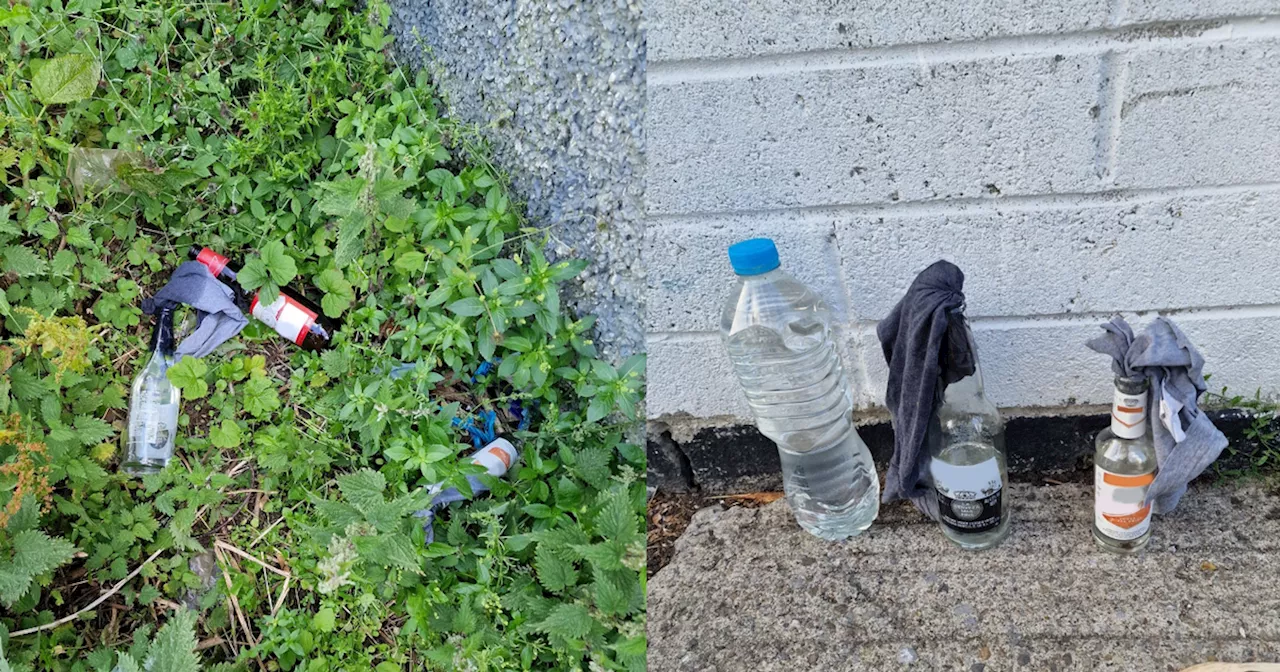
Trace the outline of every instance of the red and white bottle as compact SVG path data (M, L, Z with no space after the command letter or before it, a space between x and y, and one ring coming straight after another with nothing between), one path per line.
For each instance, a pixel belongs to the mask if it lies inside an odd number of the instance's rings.
M308 299L300 292L290 287L282 287L277 298L270 303L260 302L257 292L250 294L241 287L236 276L242 265L210 249L192 246L188 253L190 258L205 265L213 275L231 287L235 294L237 303L254 317L276 330L282 336L306 350L317 351L331 347L333 336L340 325L339 321L325 316L319 305Z

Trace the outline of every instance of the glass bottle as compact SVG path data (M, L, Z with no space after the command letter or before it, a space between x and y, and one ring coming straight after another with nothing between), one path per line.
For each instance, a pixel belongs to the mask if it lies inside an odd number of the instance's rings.
M240 286L237 277L241 265L210 249L192 246L187 253L190 258L205 265L213 275L231 287L241 308L272 328L282 336L309 351L323 350L332 346L334 334L341 322L324 315L320 306L292 287L281 287L277 299L269 304L259 303L257 292L250 294Z
M1145 501L1157 468L1156 455L1152 438L1146 427L1149 383L1145 377L1117 377L1110 426L1099 433L1095 442L1095 510L1093 533L1095 540L1104 550L1122 554L1133 553L1146 545L1150 537L1151 506Z
M975 344L969 326L965 323L962 330L974 359L974 373L945 387L937 413L927 433L930 455L930 475L938 500L939 520L944 536L966 550L979 550L997 546L1009 533L1009 517L1006 495L1007 473L1003 420L996 406L985 396L982 375Z
M168 380L166 372L174 363L173 309L162 309L157 317L150 345L152 356L132 383L128 418L125 437L127 452L120 469L130 474L138 475L160 471L167 465L173 454L179 412L180 390Z

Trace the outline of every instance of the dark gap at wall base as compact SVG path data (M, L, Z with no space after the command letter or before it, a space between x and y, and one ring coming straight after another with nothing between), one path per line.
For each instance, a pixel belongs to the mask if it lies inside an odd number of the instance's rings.
M648 485L671 492L698 490L707 494L726 494L781 490L780 464L775 443L761 434L754 425L741 424L703 428L689 441L677 444L668 432L650 432L647 438ZM1109 424L1109 415L1010 417L1006 425L1006 443L1010 479L1019 482L1041 482L1046 478L1062 481L1090 482L1095 435ZM1231 444L1216 463L1223 469L1243 469L1249 467L1253 456L1261 447L1245 435L1254 423L1254 416L1246 410L1226 409L1208 412L1216 426L1226 434ZM859 434L870 449L879 471L883 474L893 450L893 429L888 421L858 426ZM1212 478L1215 471L1211 467L1202 478Z

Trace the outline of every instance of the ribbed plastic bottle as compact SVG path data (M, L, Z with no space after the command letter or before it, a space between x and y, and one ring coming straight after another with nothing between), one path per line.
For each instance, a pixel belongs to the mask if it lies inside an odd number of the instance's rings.
M801 527L820 538L834 540L854 536L867 529L878 515L880 486L871 455L853 425L851 390L835 343L830 310L817 294L782 271L774 241L757 237L729 247L729 259L738 278L722 313L721 334L732 364L761 432L777 443L781 460L785 495Z

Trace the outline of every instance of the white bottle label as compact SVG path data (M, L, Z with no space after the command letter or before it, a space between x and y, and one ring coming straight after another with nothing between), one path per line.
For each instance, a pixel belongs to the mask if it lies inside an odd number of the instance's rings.
M1095 524L1102 533L1111 538L1124 541L1136 539L1148 532L1152 507L1145 502L1149 488L1155 477L1155 471L1140 475L1121 475L1095 466Z
M508 471L518 454L514 446L507 439L497 438L472 456L472 463L485 467L489 475L499 477L503 475Z
M980 532L996 528L1001 523L1002 497L1002 484L997 459L993 457L978 464L961 466L948 463L934 457L931 462L931 474L938 497L939 513L942 523L960 532Z
M311 326L318 315L284 294L280 294L275 301L269 304L260 303L256 294L249 309L253 316L274 329L282 336L298 344L302 343Z
M1116 389L1114 396L1111 421L1111 426L1113 433L1122 438L1138 438L1144 435L1146 431L1145 425L1147 417L1147 398L1145 393L1129 394Z

